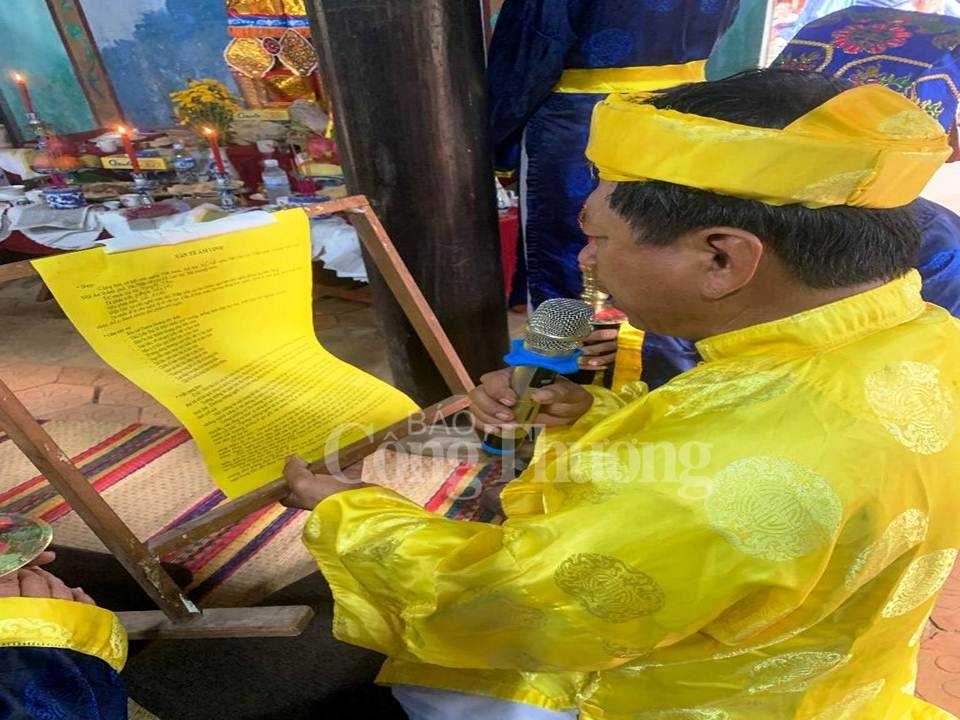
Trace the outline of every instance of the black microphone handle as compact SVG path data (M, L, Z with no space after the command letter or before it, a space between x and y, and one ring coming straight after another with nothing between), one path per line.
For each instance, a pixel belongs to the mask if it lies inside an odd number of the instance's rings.
M501 455L513 453L528 433L528 426L532 423L539 411L540 405L530 397L532 392L553 383L558 375L556 371L534 366L519 365L513 368L511 386L518 398L517 403L512 407L517 427L502 430L495 433L484 433L482 437L482 447L493 454Z

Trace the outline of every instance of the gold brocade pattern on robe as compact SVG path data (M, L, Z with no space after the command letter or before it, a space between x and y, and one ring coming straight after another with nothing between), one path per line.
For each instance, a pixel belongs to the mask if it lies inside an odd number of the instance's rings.
M772 657L758 662L749 668L750 685L747 692L751 694L772 692L777 693L786 693L799 692L808 688L811 683L849 659L849 657L835 652L811 651L801 651Z
M630 567L617 558L594 553L573 555L565 559L554 573L555 582L561 590L577 599L579 603L593 615L609 622L617 623L652 614L662 608L665 600L663 592L655 580L645 573Z
M895 439L910 450L925 455L941 452L952 440L956 429L955 414L955 398L948 388L941 383L939 369L929 364L910 361L900 361L886 366L870 374L865 380L865 389L867 400L881 422Z
M919 557L910 565L897 586L893 596L882 611L883 618L891 618L906 614L928 601L938 592L948 578L957 558L958 551L954 549L943 549Z
M706 375L699 373L686 373L679 376L669 385L670 391L683 399L667 412L671 415L692 415L701 413L727 411L746 401L753 403L763 402L779 397L788 392L794 381L787 373L752 369L747 373L741 369L730 367Z
M838 702L830 706L821 712L816 714L811 720L859 720L860 714L879 694L884 687L885 681L881 679L852 691Z
M923 511L914 508L905 511L895 518L876 541L860 552L852 564L845 579L846 588L852 589L868 582L887 567L899 556L922 541L927 531L928 517Z
M810 469L786 459L774 457L754 457L740 460L722 469L717 475L712 489L706 501L706 510L711 524L746 554L776 560L785 560L802 557L827 544L837 529L843 513L840 501L830 484Z
M731 720L731 716L725 710L717 709L704 708L702 709L672 709L639 713L635 716L635 720Z

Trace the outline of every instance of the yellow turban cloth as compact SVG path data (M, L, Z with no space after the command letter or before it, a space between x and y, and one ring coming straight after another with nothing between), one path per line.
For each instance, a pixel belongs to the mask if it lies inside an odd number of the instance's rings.
M758 128L660 108L644 103L652 94L613 94L595 106L586 155L597 168L601 180L620 181L657 180L774 205L799 204L813 208L838 205L878 208L900 207L914 200L951 152L942 127L908 98L879 85L866 85L844 91L782 129Z

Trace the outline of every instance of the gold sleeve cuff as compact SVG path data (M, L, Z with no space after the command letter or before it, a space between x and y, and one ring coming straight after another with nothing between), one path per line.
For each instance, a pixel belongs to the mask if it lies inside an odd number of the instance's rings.
M10 597L0 599L0 647L43 647L67 649L98 657L106 662L118 672L123 668L127 655L127 634L116 615L105 609L81 603L56 599Z

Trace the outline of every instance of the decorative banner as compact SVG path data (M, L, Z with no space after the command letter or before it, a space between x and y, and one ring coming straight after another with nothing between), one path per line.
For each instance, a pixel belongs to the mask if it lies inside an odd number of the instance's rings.
M276 223L192 242L107 255L102 248L35 260L34 265L74 325L103 359L170 409L193 436L217 485L230 497L241 495L280 477L285 457L295 453L313 461L417 411L416 405L400 391L331 355L320 346L313 331L311 257L308 218L301 209L275 213Z
M258 109L247 109L236 111L233 116L235 121L255 120L262 121L290 121L290 116L289 111L285 108L260 108Z

